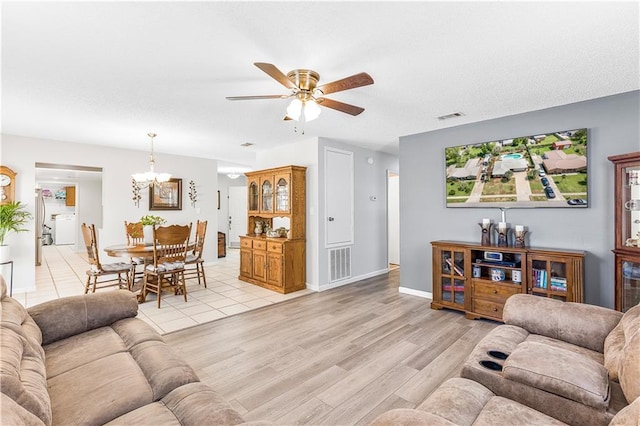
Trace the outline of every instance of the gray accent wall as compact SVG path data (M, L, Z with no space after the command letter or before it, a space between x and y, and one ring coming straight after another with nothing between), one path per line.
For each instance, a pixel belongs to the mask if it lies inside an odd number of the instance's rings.
M607 307L614 306L614 258L611 252L614 245L614 172L607 156L640 150L640 90L617 95L526 113L402 137L399 146L400 180L401 287L424 292L432 292L432 267L430 242L436 240L480 241L480 230L477 223L487 216L498 223L501 210L493 208L445 208L445 179L444 148L450 146L484 142L571 129L588 128L589 146L588 156L589 170L589 207L582 209L545 208L527 209L512 209L507 211L507 223L526 225L530 232L528 242L533 247L585 250L585 302Z

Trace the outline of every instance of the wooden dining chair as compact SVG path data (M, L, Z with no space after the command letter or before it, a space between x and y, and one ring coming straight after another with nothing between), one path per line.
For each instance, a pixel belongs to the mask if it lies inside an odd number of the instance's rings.
M145 245L144 232L144 225L140 222L130 222L124 221L126 239L127 241L127 245ZM134 284L136 279L142 280L143 273L146 263L144 258L131 257L130 260L133 265L133 276Z
M189 239L191 231L191 224L183 226L177 225L154 227L153 234L153 264L145 265L142 290L139 301L144 302L148 293L156 293L158 309L161 305L161 296L163 289L172 289L175 295L183 294L185 303L187 299L187 292L184 274Z
M125 226L125 230L127 241L127 245L137 245L145 243L144 238L144 228L142 222L130 222L124 221Z
M197 278L199 285L204 284L204 287L207 288L206 278L204 268L204 261L202 256L206 233L207 225L207 221L202 221L204 222L197 221L195 235L195 246L192 252L187 254L185 262L185 278L188 279ZM189 268L188 265L195 265L195 268Z
M117 286L121 288L131 289L133 271L131 263L121 262L105 264L100 262L96 232L94 224L89 225L82 223L81 228L87 252L88 260L90 264L90 269L86 271L87 279L85 284L84 293L88 293L90 287L92 288L92 292L95 293L96 289ZM110 276L114 277L98 281L99 277L108 277Z

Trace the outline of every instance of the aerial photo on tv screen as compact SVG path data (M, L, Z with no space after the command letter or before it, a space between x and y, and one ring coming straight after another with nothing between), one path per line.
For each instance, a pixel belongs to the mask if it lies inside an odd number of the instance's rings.
M488 142L450 147L445 148L446 174L446 207L489 207L512 208L555 207L587 207L587 129L578 129Z

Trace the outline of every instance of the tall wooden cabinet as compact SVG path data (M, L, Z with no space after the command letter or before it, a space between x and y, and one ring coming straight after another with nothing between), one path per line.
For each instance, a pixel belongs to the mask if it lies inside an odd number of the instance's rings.
M282 293L288 293L306 288L306 260L305 256L306 234L306 168L299 166L287 166L247 173L248 197L248 222L247 236L240 236L240 272L239 279ZM288 237L268 237L263 230L275 227L274 222L278 224L285 223L288 230ZM259 229L258 223L262 224L263 232L259 234L254 233Z
M488 246L471 243L448 241L436 241L432 243L433 277L433 300L431 305L433 309L449 308L465 312L466 317L471 319L482 317L501 321L504 303L509 296L519 293L528 293L543 297L548 297L571 302L583 302L583 261L585 253L581 251L558 250Z
M615 259L615 309L623 312L640 303L640 152L607 157L615 166L615 247L613 251Z

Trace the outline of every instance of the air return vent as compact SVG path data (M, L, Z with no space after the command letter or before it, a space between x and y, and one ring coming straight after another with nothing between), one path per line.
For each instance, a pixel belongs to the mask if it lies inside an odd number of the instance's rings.
M329 251L330 283L346 279L351 277L351 246L331 249Z

